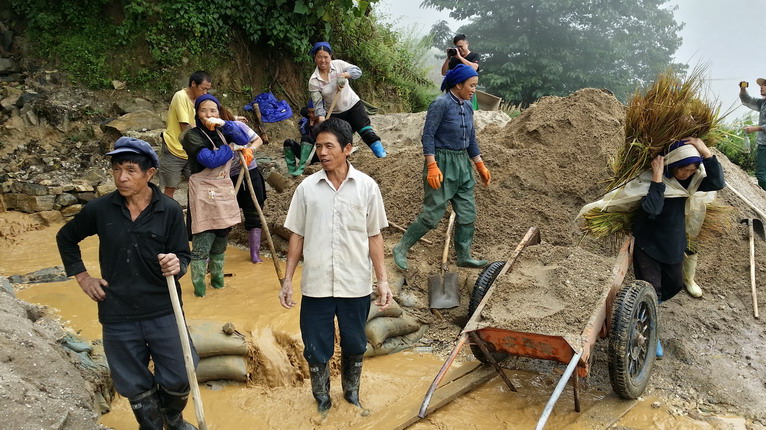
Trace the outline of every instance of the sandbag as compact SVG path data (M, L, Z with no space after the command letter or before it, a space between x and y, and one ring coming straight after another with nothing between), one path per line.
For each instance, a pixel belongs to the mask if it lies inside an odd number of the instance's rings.
M375 305L375 300L373 300L371 304L370 309L367 320L368 322L374 318L383 317L400 317L402 314L402 309L394 299L392 299L392 303L385 310L381 310L380 306Z
M204 382L214 380L228 380L246 382L248 377L247 366L247 358L239 355L222 355L218 356L205 358L200 359L196 372L198 382Z
M391 354L405 350L410 348L425 335L429 327L428 325L423 325L416 331L406 335L386 339L380 347L375 348L368 342L364 356L367 357Z
M195 349L201 358L225 355L234 355L247 356L247 347L244 336L236 332L230 335L223 332L223 323L211 321L198 321L188 321L189 334L192 338Z
M392 317L380 317L370 320L365 326L365 331L368 341L373 347L377 348L381 346L386 339L398 336L409 334L416 331L420 328L419 322L409 314L403 313L400 317L396 318Z

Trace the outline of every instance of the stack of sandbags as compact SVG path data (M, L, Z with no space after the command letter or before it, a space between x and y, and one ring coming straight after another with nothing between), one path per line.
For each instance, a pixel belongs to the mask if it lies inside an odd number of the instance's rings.
M201 358L196 370L197 380L203 382L214 380L228 380L246 382L248 378L248 348L244 336L235 330L232 323L222 324L218 321L188 321L189 332L196 350Z
M383 310L372 302L365 329L368 342L365 356L386 355L408 349L424 335L428 329L428 325L421 325L418 320L406 313L402 309L394 300L388 308Z

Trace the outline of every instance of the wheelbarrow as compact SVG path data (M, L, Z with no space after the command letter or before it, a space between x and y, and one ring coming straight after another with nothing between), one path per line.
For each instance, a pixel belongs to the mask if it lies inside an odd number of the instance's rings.
M611 385L616 394L625 399L638 399L648 384L656 357L658 301L653 287L645 281L634 281L627 285L622 285L632 258L633 237L626 238L617 256L610 279L604 286L597 305L588 319L578 341L540 333L521 332L495 327L480 327L481 311L492 297L494 280L511 270L523 251L529 246L541 242L538 227L531 227L508 260L493 262L482 271L476 282L469 305L469 319L457 340L456 344L427 391L418 414L421 419L428 415L431 398L451 365L464 346L468 344L479 361L493 367L512 391L518 391L497 363L509 356L516 356L555 361L568 365L541 414L535 429L542 429L568 381L572 380L575 412L580 412L579 379L588 375L592 350L598 338L609 338L608 360Z

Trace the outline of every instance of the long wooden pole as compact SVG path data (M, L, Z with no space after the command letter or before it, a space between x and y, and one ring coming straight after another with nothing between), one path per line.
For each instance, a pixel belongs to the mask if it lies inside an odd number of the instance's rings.
M188 333L176 288L175 280L173 276L166 276L166 280L177 325L181 343L184 361L188 378L196 414L197 422L200 430L207 430L201 397L198 384L192 356Z
M275 270L281 285L283 278L279 261L268 226L267 221L257 200L252 183L247 164L241 151L239 151L239 155L241 164L241 174L245 175L245 177L251 198L258 213L262 225L262 229L265 233L275 268Z
M753 307L754 316L757 320L759 316L757 298L756 284L755 263L754 233L753 219L748 219L749 238L750 264L751 292Z

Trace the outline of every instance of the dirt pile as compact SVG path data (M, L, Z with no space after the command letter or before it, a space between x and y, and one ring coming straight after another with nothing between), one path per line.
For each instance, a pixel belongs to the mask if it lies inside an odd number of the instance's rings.
M610 287L609 281L613 263L612 259L593 254L579 247L568 247L540 244L527 249L507 276L497 279L493 296L481 313L479 327L494 327L521 332L565 337L574 347L580 345L580 337L592 313L600 306L605 289Z
M5 429L99 429L95 392L99 390L86 370L78 371L79 359L57 344L66 334L58 322L44 316L44 309L15 299L7 293L0 291L0 375L0 421Z

